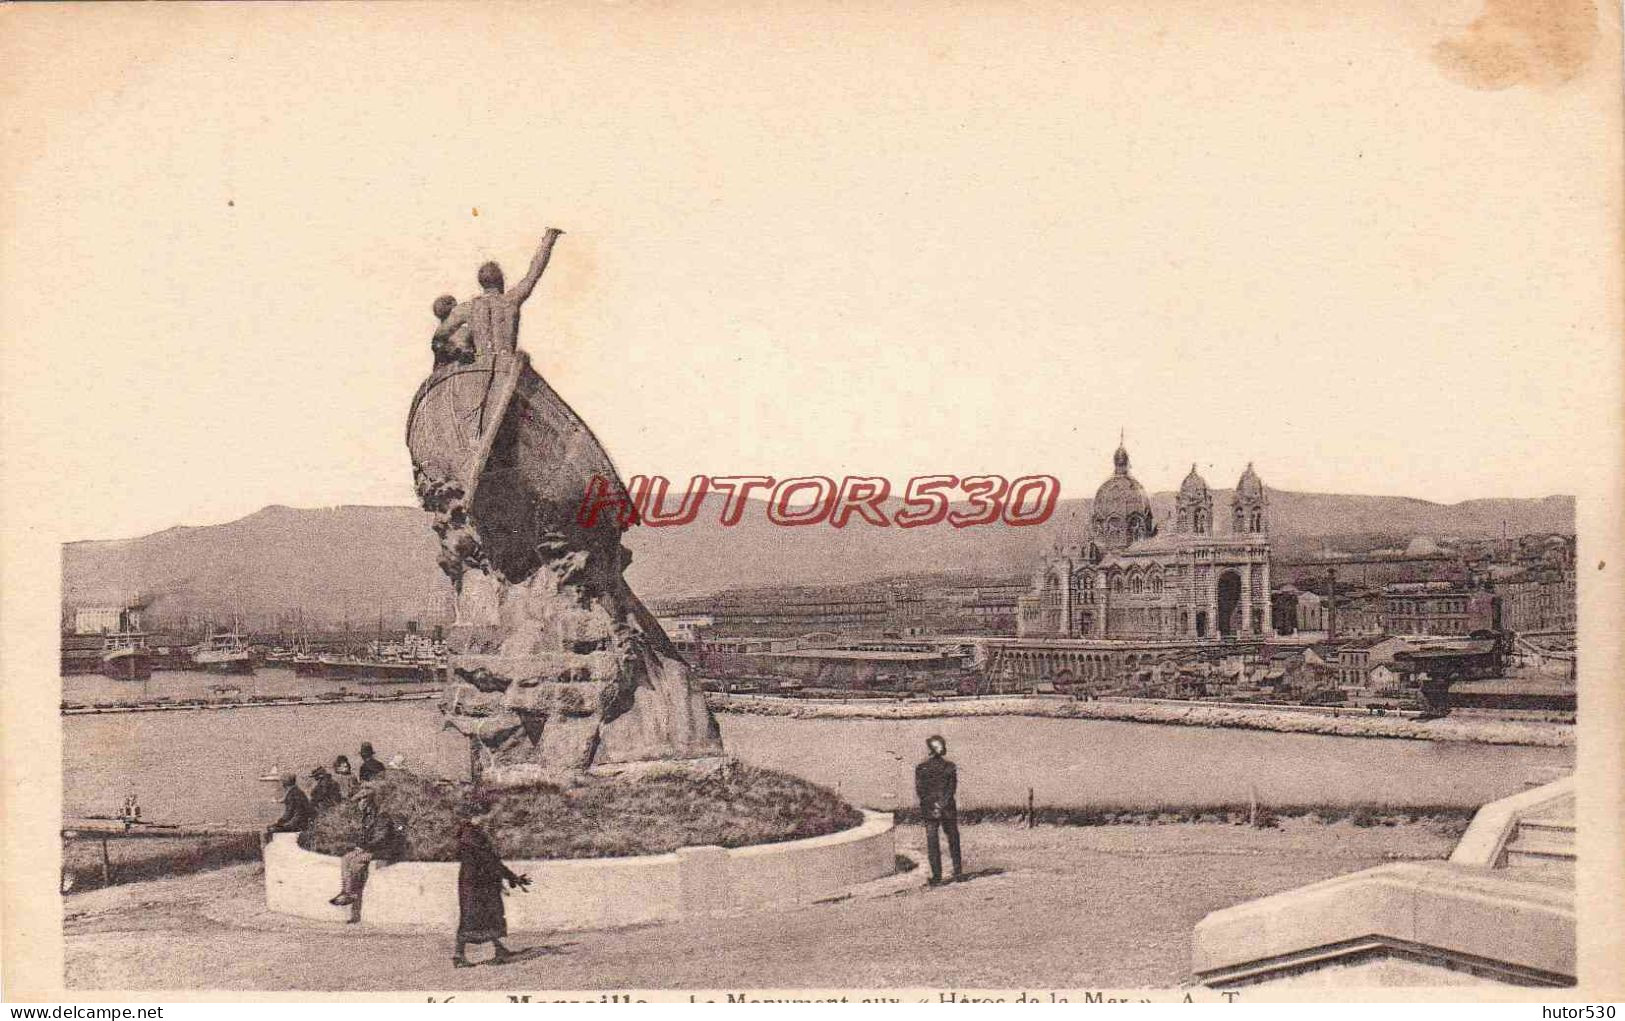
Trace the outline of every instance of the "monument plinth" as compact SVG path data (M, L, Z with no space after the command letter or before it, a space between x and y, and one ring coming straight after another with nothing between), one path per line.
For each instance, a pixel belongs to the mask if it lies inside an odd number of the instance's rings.
M525 353L481 337L476 329L472 343L449 346L469 353L438 365L413 399L406 429L417 492L442 543L440 562L457 592L457 617L447 641L451 652L446 703L447 724L471 739L475 769L487 783L504 784L629 763L710 758L722 755L721 733L684 661L622 576L631 556L620 541L627 523L611 511L584 522L578 512L591 487L613 499L625 496L625 485L590 429L531 366ZM545 264L548 241L519 297L488 291L489 307L511 312L510 331L517 331L517 308ZM476 298L464 321L482 314Z

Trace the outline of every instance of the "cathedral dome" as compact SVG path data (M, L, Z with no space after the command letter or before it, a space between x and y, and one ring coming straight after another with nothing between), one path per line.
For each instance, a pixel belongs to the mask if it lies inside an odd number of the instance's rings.
M1129 458L1126 449L1120 446L1114 455L1114 474L1097 489L1092 512L1092 531L1100 545L1108 549L1120 548L1137 539L1148 537L1155 533L1151 503L1142 485L1129 474Z
M1180 487L1179 496L1185 498L1202 498L1208 495L1209 489L1204 479L1198 473L1194 463L1189 473L1185 478Z
M1138 481L1126 475L1115 475L1104 482L1096 492L1093 515L1098 518L1116 515L1125 519L1130 513L1151 514L1151 501Z

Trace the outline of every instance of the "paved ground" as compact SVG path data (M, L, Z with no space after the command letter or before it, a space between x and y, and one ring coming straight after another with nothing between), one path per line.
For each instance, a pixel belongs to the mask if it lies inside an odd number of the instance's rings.
M1209 824L1024 829L992 823L964 828L968 869L988 875L931 890L916 882L893 892L774 913L608 931L515 935L511 946L532 948L533 958L503 967L451 968L446 935L380 932L274 916L264 910L258 865L79 894L65 898L66 982L69 989L546 990L693 988L1115 988L1177 985L1188 979L1190 929L1208 911L1397 858L1444 858L1452 841L1419 825L1367 829L1289 819L1279 831ZM923 860L921 830L900 828L900 851Z

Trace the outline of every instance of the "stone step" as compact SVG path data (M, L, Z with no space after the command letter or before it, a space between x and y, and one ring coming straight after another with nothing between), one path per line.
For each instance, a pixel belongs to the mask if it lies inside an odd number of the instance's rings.
M1565 880L1572 884L1576 863L1572 856L1510 851L1506 854L1506 863L1502 871L1512 875L1534 879Z
M1571 859L1576 859L1576 849L1572 830L1568 831L1532 828L1525 824L1520 824L1512 840L1508 842L1506 849L1509 859L1515 854Z
M1571 840L1576 831L1576 826L1572 820L1552 819L1522 819L1518 825L1521 831L1548 832L1567 835Z

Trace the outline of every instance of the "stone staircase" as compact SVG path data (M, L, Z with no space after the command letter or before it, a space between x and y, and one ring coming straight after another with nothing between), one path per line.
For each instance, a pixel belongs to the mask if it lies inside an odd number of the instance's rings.
M1576 964L1574 901L1576 846L1574 778L1570 775L1482 806L1447 862L1411 862L1385 865L1214 912L1201 921L1194 932L1193 971L1196 981L1214 988L1272 987L1279 992L1299 987L1406 986L1475 984L1560 987L1575 984Z
M1569 795L1518 819L1504 847L1500 866L1516 874L1533 873L1554 878L1566 878L1572 883L1576 859L1575 808L1573 795Z

